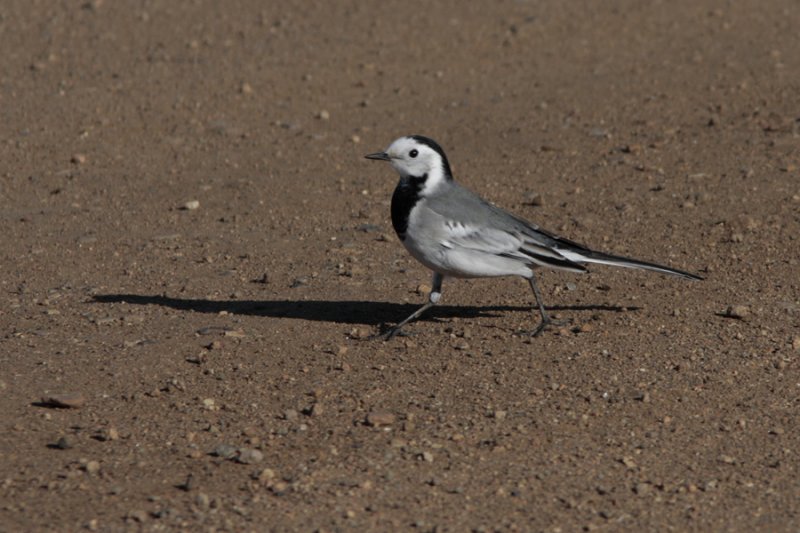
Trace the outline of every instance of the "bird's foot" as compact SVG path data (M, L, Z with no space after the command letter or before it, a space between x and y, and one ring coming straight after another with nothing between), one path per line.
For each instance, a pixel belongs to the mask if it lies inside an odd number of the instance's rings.
M408 337L414 335L406 332L399 326L395 326L381 333L378 333L367 338L367 340L379 340L388 341L396 336L403 337Z
M560 327L565 326L569 324L569 320L559 320L551 318L549 316L543 319L542 319L540 323L536 328L531 334L532 337L536 337L542 334L544 330L551 326Z

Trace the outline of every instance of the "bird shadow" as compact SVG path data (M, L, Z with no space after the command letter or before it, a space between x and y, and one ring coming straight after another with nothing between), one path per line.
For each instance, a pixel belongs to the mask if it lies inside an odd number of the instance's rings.
M377 325L399 321L417 310L421 304L342 300L226 300L186 299L157 295L119 294L93 295L94 303L124 303L138 305L153 305L185 311L217 314L224 311L231 314L300 319L315 321L352 324ZM429 313L420 320L433 320L447 318L464 318L495 317L508 312L530 311L532 307L526 306L494 305L482 307L437 305ZM580 305L576 306L559 306L547 307L552 311L560 310L622 312L639 308L602 305Z

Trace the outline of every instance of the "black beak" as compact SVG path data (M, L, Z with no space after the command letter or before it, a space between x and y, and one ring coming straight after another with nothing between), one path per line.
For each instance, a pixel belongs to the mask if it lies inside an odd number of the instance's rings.
M376 152L378 153L374 153L366 155L365 158L369 159L378 160L388 161L390 160L390 156L385 152Z

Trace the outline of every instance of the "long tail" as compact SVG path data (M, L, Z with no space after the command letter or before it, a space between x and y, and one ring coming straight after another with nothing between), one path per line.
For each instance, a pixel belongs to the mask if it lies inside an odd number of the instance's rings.
M591 250L581 250L580 252L567 249L557 249L561 254L571 261L579 263L592 263L629 268L649 270L693 280L702 280L703 278L692 273L653 263L620 256L617 256Z

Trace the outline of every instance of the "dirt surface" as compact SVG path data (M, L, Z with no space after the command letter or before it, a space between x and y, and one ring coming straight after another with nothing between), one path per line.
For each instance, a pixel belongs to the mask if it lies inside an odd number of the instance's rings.
M800 9L794 0L727 2L435 2L64 2L14 0L0 7L0 208L2 261L0 323L0 530L383 531L797 531L800 526L800 289L798 255L800 228ZM402 134L427 134L445 146L458 180L495 202L553 231L597 248L698 272L707 280L695 283L651 273L596 267L587 275L545 272L539 278L547 303L566 324L532 340L531 294L523 279L445 281L443 305L390 343L365 338L402 319L424 300L430 273L408 256L390 228L389 200L397 178L388 166L362 159Z

